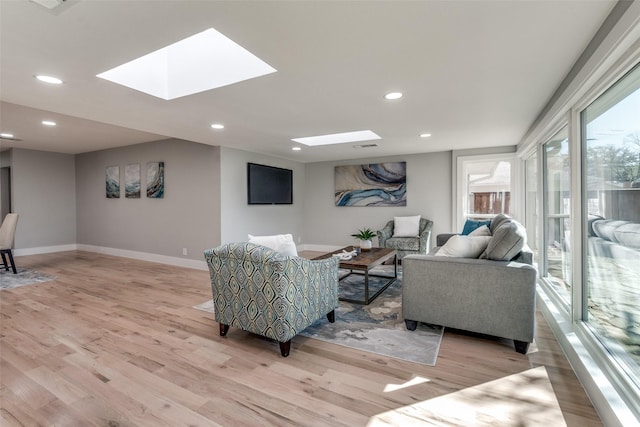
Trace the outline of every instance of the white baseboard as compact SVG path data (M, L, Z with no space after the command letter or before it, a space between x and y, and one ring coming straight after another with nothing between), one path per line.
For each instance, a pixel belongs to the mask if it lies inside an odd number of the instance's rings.
M203 260L195 260L142 252L112 248L79 244L77 249L79 250L104 254L108 255L117 256L134 259L171 265L201 270L208 270L207 263Z
M176 266L201 270L208 270L207 263L203 260L195 260L149 253L113 248L80 244L70 244L66 245L21 249L17 249L13 251L15 256L21 256L60 252L77 250L98 253L159 263ZM326 245L304 244L296 246L298 251L307 251L330 252L343 248L345 245Z
M41 247L21 249L15 249L12 251L14 256L20 256L35 255L39 254L60 252L77 250L77 244L69 244L67 245L59 245L55 246Z
M181 258L149 253L97 246L80 244L70 244L68 245L63 245L44 247L21 249L15 249L13 252L14 256L22 256L78 250L128 258L171 265L200 270L208 270L205 260L197 260Z

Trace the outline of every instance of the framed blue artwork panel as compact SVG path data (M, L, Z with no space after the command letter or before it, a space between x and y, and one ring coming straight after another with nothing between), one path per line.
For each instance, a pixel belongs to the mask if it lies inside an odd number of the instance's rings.
M384 163L339 166L335 166L335 206L406 206L406 162L388 162Z
M164 162L161 161L157 162L147 162L146 186L146 190L147 198L163 198L165 189L164 182Z

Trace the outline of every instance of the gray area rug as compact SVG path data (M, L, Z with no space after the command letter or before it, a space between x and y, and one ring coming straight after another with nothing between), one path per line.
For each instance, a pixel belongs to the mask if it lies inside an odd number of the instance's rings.
M55 276L48 275L31 269L17 268L17 274L13 274L12 270L6 271L0 268L0 290L11 289L48 281L55 280Z
M419 323L415 331L407 331L402 318L401 301L402 275L399 270L399 279L370 304L365 306L341 301L335 315L336 321L332 325L324 317L303 331L301 335L340 345L408 361L435 366L444 327ZM358 300L363 295L363 277L353 274L340 283L340 296ZM384 279L370 278L370 293L374 291L384 284ZM373 273L392 275L393 266L382 266L374 269ZM211 300L193 307L197 309L213 312L213 302Z

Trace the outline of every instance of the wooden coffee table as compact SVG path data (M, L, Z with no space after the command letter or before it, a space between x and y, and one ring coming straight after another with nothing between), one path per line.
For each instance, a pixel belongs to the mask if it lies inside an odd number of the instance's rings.
M397 280L397 253L395 249L381 248L373 248L366 251L362 250L360 254L347 261L340 261L340 268L350 271L338 279L341 281L350 276L356 272L364 278L364 300L356 300L345 298L339 300L348 302L366 305L370 303L392 284ZM373 268L391 259L393 259L394 269L394 276L371 274L370 272ZM370 298L369 293L369 277L380 277L390 279L376 292ZM313 259L323 259L344 251L350 252L355 248L351 247L346 247L336 251L319 256Z

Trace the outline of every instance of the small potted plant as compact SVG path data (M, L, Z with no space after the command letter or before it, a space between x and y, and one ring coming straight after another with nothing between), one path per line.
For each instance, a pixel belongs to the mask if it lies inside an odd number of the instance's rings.
M351 235L351 236L361 241L360 246L362 250L366 251L372 249L372 240L376 235L370 228L365 228L358 231L359 232Z

